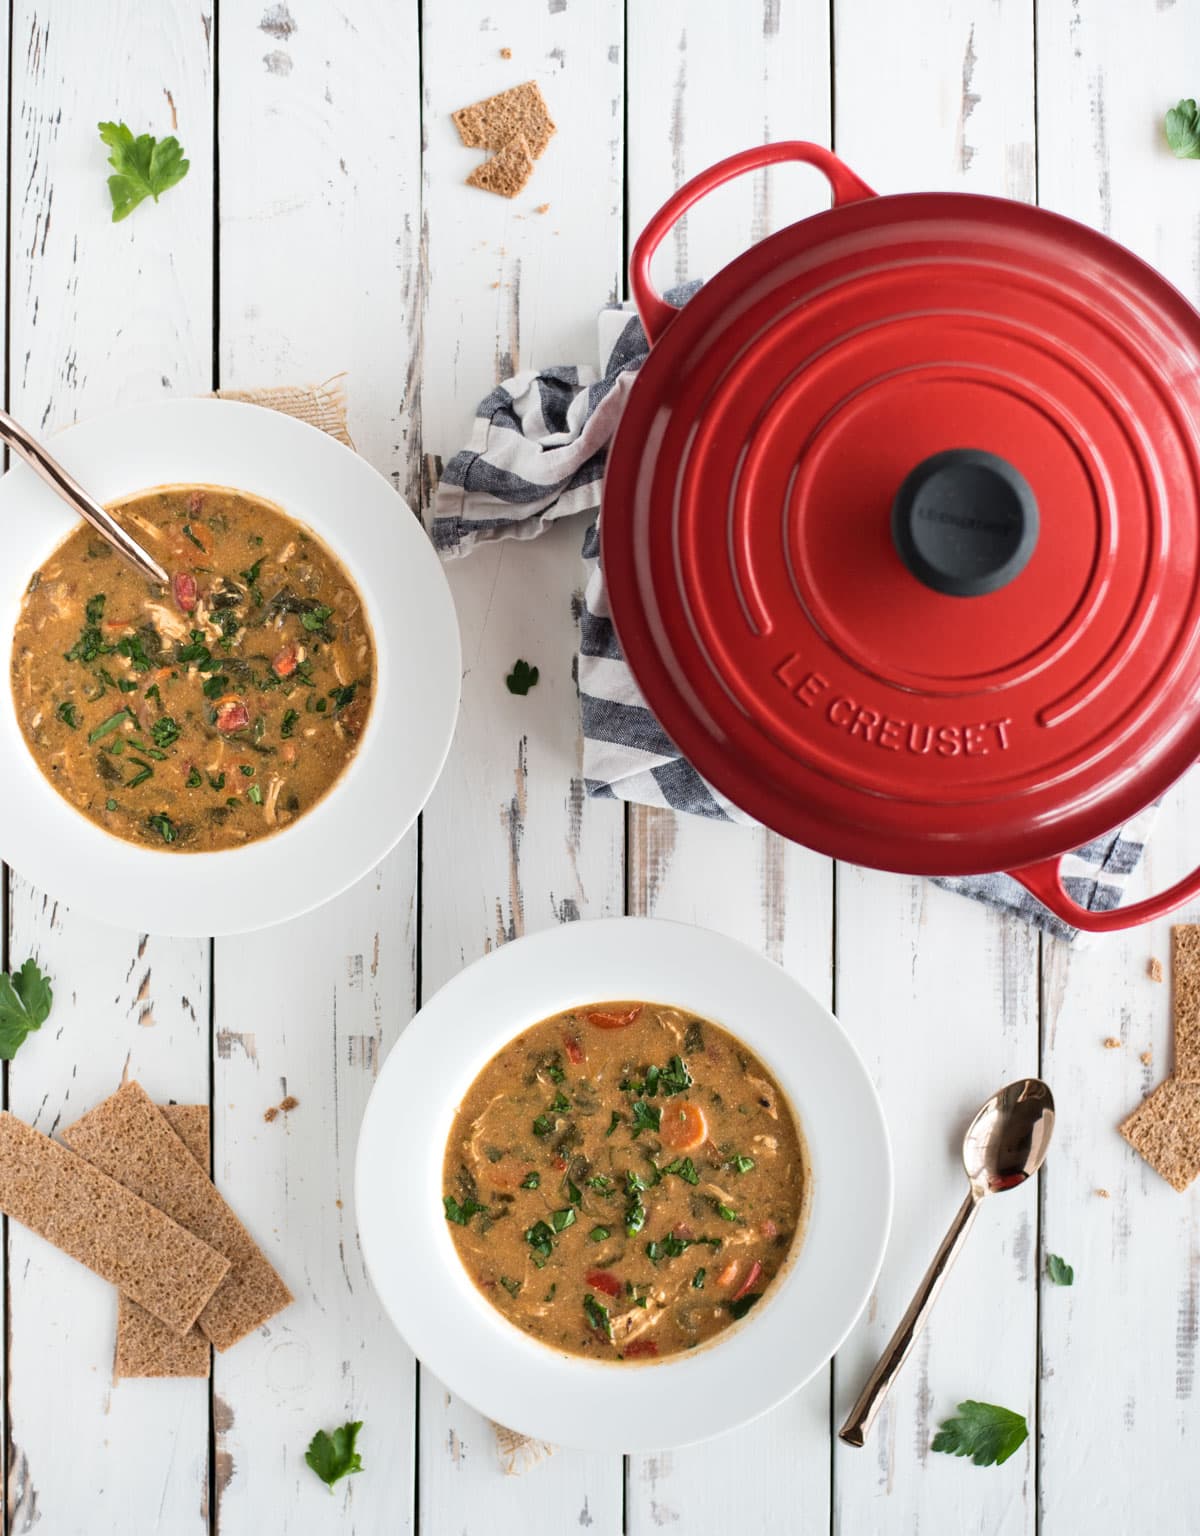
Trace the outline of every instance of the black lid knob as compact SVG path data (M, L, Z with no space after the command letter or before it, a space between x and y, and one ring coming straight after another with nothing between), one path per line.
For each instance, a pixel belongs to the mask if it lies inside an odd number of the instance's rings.
M952 449L926 458L909 473L897 493L892 510L892 534L897 551L910 572L933 590L947 595L976 596L994 592L1013 580L1028 562L1038 539L1038 509L1032 490L1018 470L1002 458L982 450Z

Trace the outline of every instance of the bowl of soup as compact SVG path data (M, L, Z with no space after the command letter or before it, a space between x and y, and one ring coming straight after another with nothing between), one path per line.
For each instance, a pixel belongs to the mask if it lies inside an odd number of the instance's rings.
M7 636L8 709L0 712L5 789L0 799L0 856L51 896L102 921L149 931L198 935L238 932L283 921L332 897L376 865L412 825L444 762L456 719L460 676L458 629L448 586L419 522L383 477L332 437L276 412L225 400L170 400L78 424L54 438L53 452L168 572L167 587L145 580L22 465L0 481L0 634Z
M367 1267L387 1312L416 1354L444 1385L494 1420L538 1439L592 1449L644 1451L705 1439L765 1413L828 1362L865 1305L881 1263L892 1208L891 1156L879 1100L856 1052L834 1017L782 969L735 940L688 926L637 917L572 924L506 945L460 973L421 1009L385 1062L364 1117L357 1157L356 1214Z

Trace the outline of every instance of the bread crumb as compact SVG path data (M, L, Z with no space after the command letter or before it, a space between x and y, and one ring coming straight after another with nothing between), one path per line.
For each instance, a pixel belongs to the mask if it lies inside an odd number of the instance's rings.
M1121 1047L1121 1041L1118 1037L1109 1036L1104 1039L1103 1044L1105 1049L1117 1049Z
M273 1106L265 1111L263 1117L265 1122L270 1123L277 1118L279 1111L277 1107Z
M1110 1194L1108 1190L1103 1188L1098 1188L1096 1191L1097 1196L1106 1200L1110 1198Z
M544 214L549 211L550 204L547 202L536 206L534 211L539 214Z
M1148 1066L1152 1065L1153 1057L1152 1050L1148 1049L1140 1053L1140 1060L1144 1065Z
M1161 960L1156 957L1149 958L1147 966L1147 974L1151 980L1158 983L1162 983L1164 979L1164 969Z
M342 1210L343 1206L343 1202L341 1199L337 1199L335 1202L337 1208Z
M288 1095L280 1102L279 1109L285 1113L287 1113L299 1106L299 1100L292 1095Z
M506 47L502 47L499 52L501 58L507 60L513 57L511 48Z

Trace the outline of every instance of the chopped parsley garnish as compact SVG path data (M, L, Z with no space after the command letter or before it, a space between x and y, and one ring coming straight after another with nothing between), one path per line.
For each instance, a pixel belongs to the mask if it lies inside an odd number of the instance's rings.
M97 742L116 730L128 720L136 723L136 719L128 708L123 708L95 727L88 735L89 744Z
M597 1225L590 1230L589 1235L590 1240L594 1242L602 1242L610 1238L611 1232L608 1227L601 1225Z
M170 746L179 738L181 731L176 721L171 716L162 716L153 723L151 730L151 734L156 747L162 749Z
M720 1248L722 1240L718 1238L701 1237L693 1239L683 1238L669 1233L663 1240L647 1242L645 1250L651 1261L656 1264L662 1259L680 1257L689 1247L701 1245L708 1246L715 1250Z
M207 549L193 531L189 523L184 523L182 527L182 531L185 537L196 547L203 553L208 554Z
M68 701L64 701L58 707L55 713L59 720L73 730L78 728L79 723L76 707Z
M502 1274L499 1278L499 1282L514 1300L522 1289L522 1282L503 1275Z
M547 1076L553 1082L558 1084L564 1081L565 1077L565 1073L562 1067L555 1060L546 1065L544 1069Z
M154 684L144 692L146 700L153 700L161 704L161 694L158 684Z
M631 1106L633 1118L631 1134L635 1139L642 1131L649 1130L657 1133L660 1128L662 1112L660 1108L648 1105L642 1100L635 1100Z
M538 1268L543 1267L553 1251L553 1229L544 1221L540 1220L524 1232L525 1239L532 1251L533 1261Z
M746 1315L761 1297L761 1293L750 1293L746 1295L728 1303L728 1308L733 1318L737 1321Z
M299 719L299 713L294 709L288 708L282 718L280 732L282 738L287 739L292 736L295 724Z
M570 1108L570 1102L564 1094L560 1091L552 1101L549 1107L550 1112L557 1114L565 1114Z
M1178 158L1200 159L1200 110L1195 99L1181 99L1176 106L1167 111L1165 119L1165 135L1172 153Z
M605 1134L607 1138L610 1137L624 1118L619 1112L614 1110L611 1116L610 1124Z
M127 787L135 788L153 775L153 769L150 763L131 755L130 760L140 771L128 781Z
M718 1213L722 1219L728 1222L736 1222L739 1218L737 1212L721 1202L716 1202L716 1208Z
M583 1299L583 1309L591 1328L603 1333L610 1341L614 1337L608 1308L597 1302L593 1294L587 1292Z
M85 622L90 626L96 626L101 622L106 604L106 596L103 592L92 596L85 605Z
M103 615L106 599L105 593L92 595L85 605L85 626L74 646L64 655L67 660L89 663L99 656L110 654L113 648L104 641L99 627Z
M53 1001L53 994L49 979L41 972L34 958L28 958L20 968L9 975L0 972L0 1059L11 1061L19 1048L30 1033L39 1029L49 1015Z
M331 1436L321 1429L314 1436L305 1454L305 1461L321 1480L330 1488L344 1476L363 1470L361 1457L355 1448L357 1437L362 1428L362 1420L345 1424L335 1430Z
M519 659L515 663L512 670L506 677L505 681L509 692L515 695L524 696L539 682L539 669L535 666L530 666L526 661Z
M186 787L191 788L195 788L202 787L203 781L203 777L198 768L193 766L188 775L186 782Z
M112 223L122 221L148 196L157 202L162 193L179 183L187 175L189 164L176 137L168 136L160 140L149 134L134 135L125 122L109 122L98 123L100 139L110 150L108 162L114 172L106 179L112 203Z
M535 1190L539 1188L540 1184L540 1174L536 1171L532 1171L526 1175L520 1187L524 1189Z
M209 678L204 684L202 690L204 696L209 699L217 699L229 689L229 677L218 675Z
M353 683L348 685L337 687L329 692L329 697L333 703L335 711L339 712L348 706L354 699L357 689L357 684Z
M684 1091L691 1085L693 1080L688 1069L680 1056L674 1055L664 1069L652 1064L647 1070L643 1080L624 1079L620 1084L621 1090L654 1097L661 1091L665 1097Z
M226 779L224 771L216 775L208 775L208 781L211 788L218 791L225 787Z
M691 1288L699 1290L704 1288L706 1276L706 1270L703 1266L696 1270L691 1283Z
M568 1207L552 1212L550 1220L554 1233L560 1233L574 1224L576 1220L576 1213L573 1207Z
M242 764L240 767L240 771L244 777L254 777L255 770L253 766L248 764Z
M612 1192L614 1185L612 1178L602 1175L595 1175L587 1179L588 1187L601 1194L608 1194Z
M647 1212L641 1197L641 1191L642 1185L631 1186L630 1196L626 1211L625 1224L625 1229L628 1236L635 1236L644 1228L647 1217Z
M539 1115L532 1121L532 1130L534 1135L541 1137L548 1135L554 1128L554 1123L550 1117L544 1113Z
M474 1215L480 1213L486 1214L488 1209L485 1205L473 1199L466 1199L460 1204L453 1196L447 1195L443 1201L447 1219L457 1225L466 1226Z
M240 577L248 586L252 587L256 585L258 581L264 560L261 558L248 568L239 572Z
M116 646L117 653L129 660L136 671L149 671L155 664L151 657L147 655L142 637L137 634L123 637Z
M958 1404L957 1416L944 1421L932 1442L933 1451L969 1457L976 1466L999 1465L1008 1459L1028 1438L1028 1427L1024 1416L997 1405L968 1400Z
M258 784L252 784L249 788L247 792L248 799L255 805L260 805L264 802L261 788Z
M147 825L161 836L164 842L169 843L176 842L178 835L178 829L169 816L164 813L157 813L147 816Z
M568 1177L564 1181L565 1192L570 1204L577 1206L581 1205L582 1195L578 1187Z
M676 1159L664 1166L662 1170L663 1174L674 1174L693 1186L699 1184L699 1176L691 1157L681 1159Z
M117 808L117 801L111 797L106 800L106 810L113 813Z
M333 613L333 609L325 605L319 605L311 610L300 615L302 628L309 632L314 632L322 630Z
M742 1155L738 1155L733 1160L733 1166L739 1174L744 1174L752 1170L755 1166L754 1158Z

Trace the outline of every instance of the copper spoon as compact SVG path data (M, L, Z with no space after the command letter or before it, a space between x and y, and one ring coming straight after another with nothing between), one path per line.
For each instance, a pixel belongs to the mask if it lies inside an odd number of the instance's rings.
M963 1160L970 1188L909 1307L838 1434L850 1446L862 1447L877 1415L926 1322L952 1264L961 1249L984 1196L1020 1186L1040 1169L1049 1147L1055 1119L1053 1096L1046 1082L1028 1077L1004 1087L981 1107L968 1128L963 1141Z
M118 553L152 581L166 586L170 579L165 571L61 465L24 428L5 412L0 409L0 438L63 500L101 535Z

